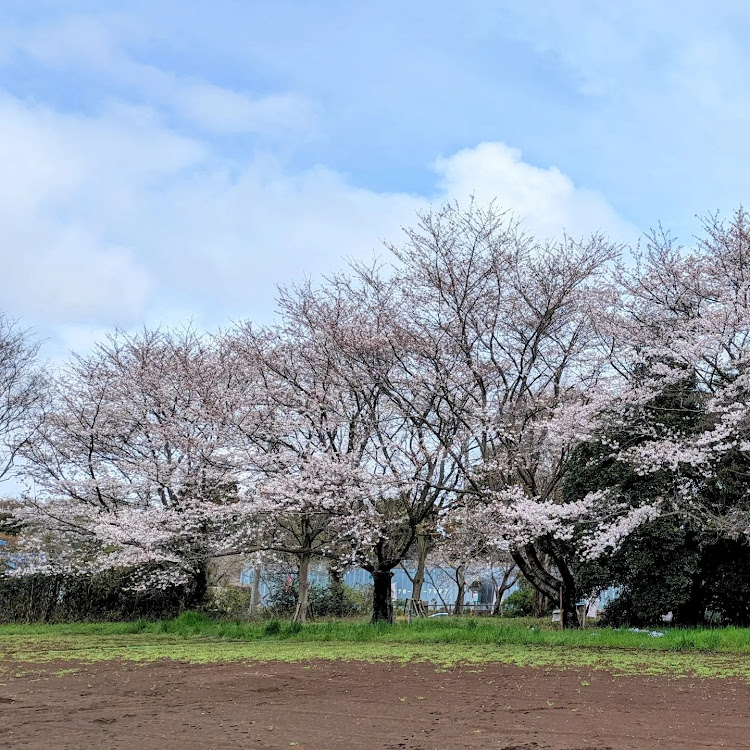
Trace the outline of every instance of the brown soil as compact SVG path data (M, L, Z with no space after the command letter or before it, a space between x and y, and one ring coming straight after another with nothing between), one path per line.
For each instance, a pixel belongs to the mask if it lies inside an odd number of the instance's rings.
M79 668L76 674L40 674L38 665L12 665L0 690L0 748L171 750L247 748L314 750L472 748L497 748L506 750L664 748L750 748L750 685L726 680L670 679L651 677L615 677L604 672L548 671L496 665L440 671L427 664L314 663L249 665L240 663L193 665L165 661L143 665L114 663L55 665L44 669Z

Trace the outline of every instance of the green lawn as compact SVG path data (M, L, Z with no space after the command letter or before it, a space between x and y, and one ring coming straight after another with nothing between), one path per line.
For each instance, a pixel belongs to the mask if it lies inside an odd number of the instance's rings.
M165 658L194 662L219 661L308 661L313 659L428 661L443 669L459 664L501 663L546 668L606 669L618 674L660 674L750 678L750 629L665 629L662 637L613 629L553 630L547 624L534 621L445 618L399 623L394 626L375 626L359 622L315 622L302 627L272 622L264 624L216 621L195 613L187 613L174 620L154 622L92 623L0 627L0 661L27 662L96 661L105 659L150 660Z
M415 620L411 623L399 622L392 626L374 626L366 622L338 621L314 622L301 626L273 621L261 624L215 620L194 612L188 612L173 620L108 623L85 623L42 625L0 625L0 640L12 636L113 636L138 634L171 635L187 637L200 636L231 640L310 643L315 642L339 642L413 644L519 645L560 647L633 649L678 652L696 651L750 653L750 629L738 628L697 629L663 628L661 638L625 629L593 628L559 631L548 622L522 618L514 619L464 618L452 617Z

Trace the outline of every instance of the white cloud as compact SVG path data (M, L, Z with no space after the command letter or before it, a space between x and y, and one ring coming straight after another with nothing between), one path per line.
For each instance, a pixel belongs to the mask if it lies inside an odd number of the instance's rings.
M307 130L313 118L312 108L307 101L300 97L284 94L255 98L250 95L203 83L186 84L173 88L171 98L177 110L186 118L205 130L219 134L230 134L254 132L271 133L286 129Z
M133 99L168 110L199 129L220 135L247 134L261 134L274 138L291 133L308 134L314 126L317 115L312 103L304 97L289 93L276 93L264 96L222 87L185 75L178 75L138 61L127 49L148 40L151 34L123 14L69 15L57 22L2 32L0 48L4 48L6 61L10 50L26 55L36 62L53 69L73 71L91 76L105 76L109 86L118 86L128 91Z
M555 167L539 168L523 161L519 150L497 142L481 144L474 148L464 149L449 157L440 157L434 165L440 178L440 186L444 196L464 201L473 194L480 203L487 203L494 200L499 207L511 210L521 219L525 228L540 238L558 238L563 231L574 238L600 231L619 242L632 240L637 237L637 230L621 218L600 193L575 186L570 178Z
M399 240L399 227L415 223L415 213L448 198L463 201L473 192L482 203L491 200L523 217L527 228L542 235L605 230L618 240L631 230L602 196L579 187L555 168L543 169L525 163L517 151L501 143L485 143L436 160L437 185L431 196L375 191L353 185L340 174L321 166L293 174L275 156L259 153L247 160L219 157L209 143L176 133L152 109L113 104L96 117L71 116L5 96L0 99L0 261L3 265L0 292L12 312L57 333L57 348L92 340L87 331L196 317L197 324L210 326L231 316L272 317L276 284L340 269L346 257L364 258L382 252L381 239Z
M141 141L142 130L126 124L66 117L43 108L29 107L7 96L0 100L0 257L2 261L2 296L5 304L17 313L44 321L60 319L133 319L142 313L152 283L149 270L136 257L137 251L124 245L107 230L100 211L105 204L110 212L136 199L127 191L160 171L177 169L192 159L185 141L152 131L146 141Z
M710 4L696 0L683 0L677 9L674 3L655 3L648 0L629 0L623 3L603 3L593 6L584 0L562 2L509 4L507 11L518 25L514 30L540 51L552 55L577 77L581 93L633 101L644 98L668 111L689 102L711 108L713 115L736 113L738 107L747 115L746 97L750 81L750 68L746 51L746 5L735 0L716 0Z

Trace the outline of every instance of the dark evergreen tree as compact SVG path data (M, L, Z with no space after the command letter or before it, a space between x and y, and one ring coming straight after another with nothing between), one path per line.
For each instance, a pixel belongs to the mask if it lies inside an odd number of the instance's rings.
M619 548L591 562L580 558L575 570L577 588L584 594L614 586L620 589L619 597L606 609L605 618L610 624L644 625L659 622L662 615L671 611L677 618L692 622L702 618L704 594L702 590L700 533L683 515L666 513L661 517L645 524L627 537ZM608 490L617 501L634 507L659 499L668 500L674 491L675 475L665 470L641 475L628 463L621 460L609 446L614 442L622 448L631 447L645 440L654 429L662 433L674 428L684 433L699 429L702 419L701 396L693 379L688 373L683 381L669 386L659 396L632 415L632 422L622 424L603 439L580 445L562 491L566 500L573 500L599 490Z

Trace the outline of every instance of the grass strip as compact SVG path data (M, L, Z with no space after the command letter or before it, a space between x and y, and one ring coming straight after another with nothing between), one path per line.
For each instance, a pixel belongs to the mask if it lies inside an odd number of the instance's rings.
M607 648L678 652L701 651L705 652L750 653L750 628L659 628L663 635L655 637L646 632L636 632L626 629L594 628L562 631L551 628L548 622L526 619L454 618L419 619L411 623L401 622L391 625L373 625L366 622L340 621L314 622L303 626L273 620L265 623L233 622L212 619L200 613L188 612L173 620L39 625L16 625L0 626L0 642L7 637L20 636L44 638L53 636L170 635L185 637L200 636L231 640L255 641L336 642L413 644L519 645L602 649Z
M605 670L617 675L663 675L679 677L739 678L750 683L750 658L739 655L699 653L648 652L632 649L592 649L513 645L436 644L328 642L301 642L276 640L240 642L200 637L126 636L90 636L83 638L62 637L32 640L23 637L5 638L0 645L0 661L27 664L115 661L147 662L164 659L190 663L242 662L259 663L278 661L286 662L343 661L412 663L423 662L433 664L438 669L450 669L458 666L500 664L547 669Z
M462 665L502 664L549 669L606 670L616 675L667 675L675 677L731 677L750 681L749 631L742 629L665 631L665 636L656 639L644 634L618 630L552 631L513 621L502 623L481 620L423 621L389 627L350 622L315 623L302 627L276 623L259 624L218 622L190 612L175 620L158 622L112 623L0 627L0 662L28 663L95 662L104 660L149 661L168 659L193 663L218 662L308 662L317 660L427 662L442 670Z

